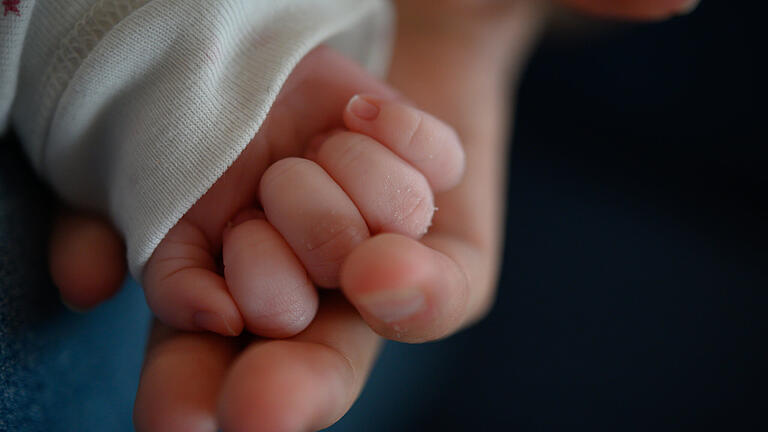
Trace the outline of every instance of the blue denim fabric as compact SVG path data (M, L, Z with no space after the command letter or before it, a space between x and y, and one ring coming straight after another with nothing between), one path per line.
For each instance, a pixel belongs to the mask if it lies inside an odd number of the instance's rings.
M11 136L0 139L0 431L83 432L132 431L131 411L141 365L149 320L149 314L138 285L128 282L118 296L86 315L69 311L61 305L57 292L49 279L47 268L47 243L53 206L51 197L33 175Z

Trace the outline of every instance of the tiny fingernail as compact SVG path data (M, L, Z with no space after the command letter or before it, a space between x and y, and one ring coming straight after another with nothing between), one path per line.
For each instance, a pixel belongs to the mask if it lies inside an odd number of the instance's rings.
M422 310L426 303L424 294L419 289L410 289L399 291L389 291L373 294L363 298L359 302L364 309L380 320L387 323L397 322L412 316L416 314Z
M350 101L348 105L348 109L352 114L361 119L369 121L375 120L379 113L379 107L374 104L369 100L364 97L356 94Z
M222 315L211 312L202 311L200 312L196 312L193 316L193 320L195 325L202 330L209 331L223 335L235 336L237 334L227 322Z
M678 11L679 16L680 15L685 15L689 14L695 10L700 2L700 0L688 0L688 1L684 3Z

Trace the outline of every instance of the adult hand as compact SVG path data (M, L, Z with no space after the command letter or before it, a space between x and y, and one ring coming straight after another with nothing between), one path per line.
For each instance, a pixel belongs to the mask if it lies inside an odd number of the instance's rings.
M500 2L491 0L447 0L441 15L423 5L435 3L404 0L400 4L401 24L393 65L391 82L413 101L455 126L467 147L467 173L459 188L435 198L439 210L430 233L420 244L389 235L372 239L355 251L343 269L344 292L360 313L337 293L323 294L318 316L306 331L288 340L230 339L212 335L180 333L158 325L153 329L135 408L136 428L141 431L284 430L312 430L329 426L344 414L361 391L380 343L371 327L384 336L405 341L429 340L447 335L483 315L492 301L499 251L503 156L503 125L507 119L504 68L519 69L537 23L535 1ZM78 214L74 225L65 218L57 224L52 242L51 261L55 281L62 289L62 298L77 306L88 306L114 292L124 270L113 255L92 252L120 250L119 238L99 221ZM368 253L393 259L393 265L408 265L394 249L432 263L424 273L410 273L424 293L428 308L396 326L379 320L367 310L362 295L401 283L358 273L353 261ZM563 0L593 13L630 18L655 18L672 15L688 7L686 0ZM477 8L474 16L493 21L461 29L472 36L454 31L426 31L442 27L434 20L467 7ZM98 256L104 266L78 266ZM87 243L79 239L85 233L91 235Z

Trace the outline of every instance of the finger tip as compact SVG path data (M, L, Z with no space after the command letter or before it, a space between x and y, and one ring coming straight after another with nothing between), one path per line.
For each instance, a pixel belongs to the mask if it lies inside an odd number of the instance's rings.
M163 431L178 432L210 432L218 429L215 411L218 390L235 352L234 345L222 338L189 333L178 333L158 325L153 330L153 336L150 340L147 354L136 395L133 412L134 426L138 432Z
M372 237L358 245L346 258L342 264L339 272L340 284L347 295L356 296L360 290L369 291L377 291L383 286L392 285L392 279L398 272L393 272L393 267L398 267L400 261L410 261L404 256L410 248L410 243L415 241L401 234L383 233Z
M214 432L218 431L216 419L208 413L200 412L177 412L174 410L159 410L159 406L143 409L150 412L146 414L134 414L134 422L137 432L149 431L178 432Z
M342 287L347 297L375 332L388 339L410 343L418 343L442 338L454 331L462 323L467 303L465 284L462 273L449 258L417 241L397 235L388 234L372 238L365 247L355 251L345 263L342 274Z
M207 268L190 266L179 269L176 266L179 262L169 261L175 266L166 268L162 266L163 261L159 257L157 261L149 263L142 284L147 302L150 308L160 321L173 328L189 331L208 331L224 336L235 336L240 334L244 327L243 319L237 306L230 294L223 276Z
M218 408L222 429L235 432L260 430L271 431L317 430L329 425L327 418L335 412L338 401L346 395L335 375L323 372L334 371L338 358L329 358L328 348L320 345L286 341L274 341L253 346L238 359L223 386Z
M371 239L353 251L343 265L341 274L342 288L345 294L358 310L366 321L382 336L392 339L399 339L407 328L407 323L426 309L428 300L420 286L420 280L423 279L424 261L420 255L418 241L396 234L382 234Z
M276 339L288 338L297 335L306 329L310 325L317 312L318 304L316 296L314 302L297 302L288 309L277 312L269 315L252 318L246 317L247 324L246 325L249 331L260 336Z
M220 313L208 311L199 311L192 314L192 319L194 326L203 331L209 331L224 336L237 336L243 331L243 323L239 316L226 316Z
M231 241L225 245L223 252L224 270L224 277L229 293L236 304L248 330L257 335L273 338L283 338L292 336L304 330L309 324L317 311L318 303L317 292L302 265L280 233L267 220L251 220L233 228Z
M126 272L126 265L124 248L120 237L102 220L90 217L69 216L61 219L56 224L49 248L49 269L52 281L59 288L61 299L75 310L89 309L114 295L122 285Z
M91 309L91 305L85 305L81 306L68 301L63 297L61 297L60 300L63 305L69 310L76 313L81 314L87 313Z
M698 7L700 3L700 0L685 0L682 4L677 10L677 15L687 15L693 13Z
M75 259L70 258L63 261L51 260L51 278L54 284L58 288L62 302L73 311L84 312L111 298L120 288L124 279L125 267L105 265L101 267L79 262Z

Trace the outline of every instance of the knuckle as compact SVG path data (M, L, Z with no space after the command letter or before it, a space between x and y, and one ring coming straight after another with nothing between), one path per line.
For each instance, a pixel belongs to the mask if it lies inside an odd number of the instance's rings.
M342 218L331 214L329 217L322 218L311 227L308 233L304 246L308 252L320 254L324 256L332 255L331 252L347 249L364 239L366 235L361 228L347 218Z
M401 153L415 166L430 178L439 189L446 189L459 181L465 169L465 154L461 139L456 130L441 120L422 112L413 115L407 138L402 145Z
M411 236L418 238L425 234L429 227L434 213L434 199L430 189L424 180L420 179L419 180L408 182L390 192L393 196L392 200L395 204L391 207L390 220L382 229L398 232L403 232Z
M298 171L304 170L309 165L314 163L306 159L294 157L290 157L278 161L269 166L262 176L260 184L260 188L262 192L270 190L273 187L280 184L284 179L294 177Z
M311 227L307 234L303 247L310 264L308 268L316 283L323 286L334 286L338 278L338 272L341 264L346 257L354 248L368 237L368 229L347 218L342 218L338 216L330 215L321 219Z
M361 145L362 141L370 138L360 134L349 132L343 132L335 135L326 141L320 151L320 158L327 163L331 163L339 169L344 170L349 167L359 164L366 156L365 148Z

